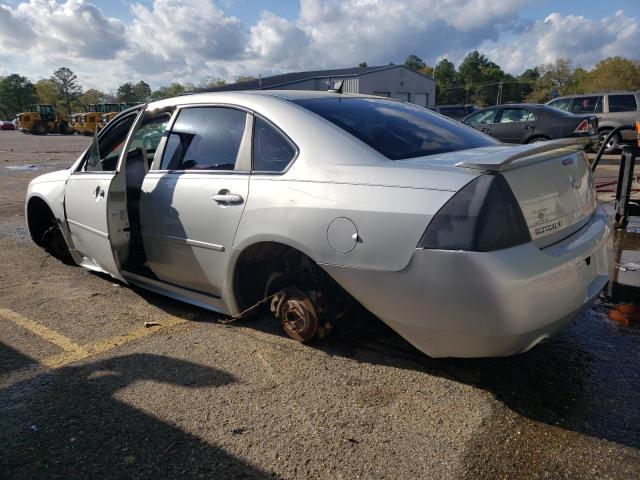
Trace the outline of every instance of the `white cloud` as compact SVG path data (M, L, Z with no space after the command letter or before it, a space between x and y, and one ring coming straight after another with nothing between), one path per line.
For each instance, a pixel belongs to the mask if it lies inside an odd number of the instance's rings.
M284 66L291 65L300 65L300 57L304 55L311 41L310 37L300 28L295 24L268 11L263 11L259 22L250 28L251 34L247 52L250 56L259 58L265 62L269 62Z
M87 0L29 0L12 7L0 4L0 40L4 48L0 53L3 68L35 77L48 77L55 68L65 64L78 73L84 86L112 89L127 81L147 80L154 87L174 81L198 83L212 76L228 78L240 73L269 75L291 70L353 66L365 60L370 65L402 61L409 54L417 54L431 64L445 56L457 63L469 50L480 49L508 71L517 73L527 67L564 57L573 59L574 65L590 66L598 60L611 55L637 56L640 49L640 28L637 20L619 12L608 18L593 20L577 15L550 14L543 20L533 22L520 17L521 10L530 0L300 0L299 18L285 19L265 10L254 25L247 25L224 12L234 0L158 0L130 5L131 21L126 24L120 19L107 16Z
M14 31L1 29L3 41L10 37L9 41L18 39L26 47L21 54L35 56L32 60L40 61L44 63L55 60L62 60L72 57L92 60L114 58L118 52L126 47L125 24L118 19L105 17L97 7L82 0L69 0L61 4L51 0L32 0L22 3L12 12L6 6L1 9L6 14L8 10Z
M582 65L588 68L604 58L615 55L638 58L640 50L640 27L638 19L626 17L622 11L617 11L615 15L597 20L588 19L583 16L572 15L550 14L542 21L537 21L530 27L509 41L497 42L493 41L484 43L481 48L484 51L507 71L518 72L535 65L552 62L558 58L571 59L574 66Z

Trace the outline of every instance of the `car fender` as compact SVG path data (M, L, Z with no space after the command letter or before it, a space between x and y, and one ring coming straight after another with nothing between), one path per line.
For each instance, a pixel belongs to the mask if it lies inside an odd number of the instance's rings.
M27 218L27 206L32 198L37 197L43 200L50 208L55 218L62 222L66 221L64 209L64 199L66 182L72 170L62 170L49 173L35 178L29 183L26 196L25 207L25 218Z

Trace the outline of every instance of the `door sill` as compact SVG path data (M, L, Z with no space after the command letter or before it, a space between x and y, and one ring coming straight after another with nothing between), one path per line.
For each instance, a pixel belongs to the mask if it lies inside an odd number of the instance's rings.
M227 314L222 298L214 295L196 291L142 275L128 271L122 271L122 276L130 283L154 292L203 308L220 313Z

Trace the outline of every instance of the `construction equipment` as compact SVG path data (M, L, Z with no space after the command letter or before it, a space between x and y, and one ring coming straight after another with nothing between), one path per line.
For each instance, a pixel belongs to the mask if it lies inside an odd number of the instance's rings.
M74 130L79 134L89 136L93 135L100 120L101 114L98 109L99 105L95 104L84 105L85 113L79 114L77 123Z
M22 112L17 115L17 123L18 129L24 133L30 133L36 135L44 135L52 133L59 133L65 135L74 133L69 127L69 116L55 113L53 105L41 104L37 104L29 106L26 112Z
M100 130L105 127L107 123L108 123L120 112L124 110L123 105L127 104L109 103L104 105L104 110L101 116L98 128Z

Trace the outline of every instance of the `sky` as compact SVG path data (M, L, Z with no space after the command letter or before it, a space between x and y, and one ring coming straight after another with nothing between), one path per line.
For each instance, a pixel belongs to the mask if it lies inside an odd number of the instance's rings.
M479 50L509 73L518 74L528 68L560 58L569 58L573 65L589 68L604 58L617 55L640 59L640 0L210 0L0 0L0 75L18 73L34 80L49 77L59 66L67 66L77 74L83 87L113 91L123 82L145 80L154 88L174 82L199 84L211 78L231 79L240 74L267 76L290 71L357 66L361 61L373 66L400 63L410 54L415 54L432 66L445 57L457 64L469 51Z

